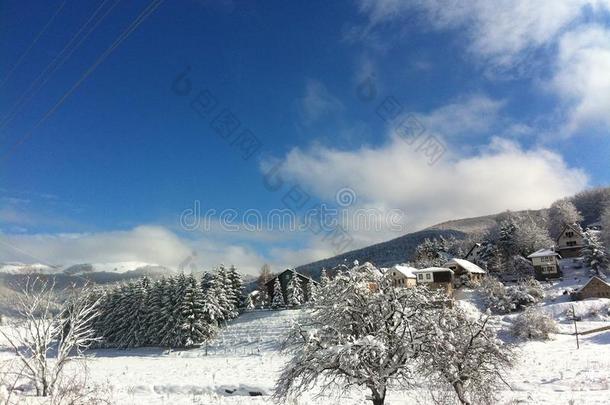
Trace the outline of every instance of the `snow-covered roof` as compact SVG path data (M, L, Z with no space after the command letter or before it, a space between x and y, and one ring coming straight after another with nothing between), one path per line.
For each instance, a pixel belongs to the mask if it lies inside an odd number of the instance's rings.
M352 272L361 273L368 273L373 275L379 277L383 276L383 273L377 268L372 264L368 262L363 263L365 264L359 265L351 270Z
M444 264L447 267L452 264L456 264L461 267L469 273L474 273L483 274L487 273L485 271L477 265L465 259L454 258L451 260Z
M576 290L574 291L577 292L578 292L582 290L595 279L596 279L609 287L610 287L610 283L609 283L606 281L597 276L592 276L584 285Z
M560 256L559 254L552 249L548 248L543 248L529 255L528 258L541 257L556 256Z
M413 273L417 274L422 273L426 273L445 272L451 272L453 275L453 271L451 269L443 267L429 267L427 268L414 270Z
M416 269L408 266L402 265L395 265L389 270L393 270L396 271L400 273L404 276L408 278L416 278L414 271L418 270Z

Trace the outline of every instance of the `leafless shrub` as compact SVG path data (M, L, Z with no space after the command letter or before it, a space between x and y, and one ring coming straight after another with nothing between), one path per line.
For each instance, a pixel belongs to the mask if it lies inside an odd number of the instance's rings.
M516 318L512 326L512 334L517 337L528 339L532 339L549 340L549 333L557 333L558 329L556 323L550 316L543 312L532 308L529 308Z
M28 279L16 303L16 310L19 317L10 327L0 328L0 333L14 351L20 365L20 372L13 368L12 372L29 381L35 388L37 396L52 396L63 380L65 366L76 357L82 356L84 351L96 340L91 324L97 313L98 300L89 300L87 290L81 290L78 295L72 294L63 306L56 308L56 295L53 284L35 277Z

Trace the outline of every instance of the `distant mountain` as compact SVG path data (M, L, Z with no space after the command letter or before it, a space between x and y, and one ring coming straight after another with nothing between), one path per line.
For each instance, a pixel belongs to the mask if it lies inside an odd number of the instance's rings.
M424 239L454 236L459 239L463 239L470 235L480 235L493 226L496 222L496 218L503 213L492 215L448 221L391 240L355 250L336 256L296 267L297 271L307 274L315 278L319 277L322 268L330 269L342 263L350 264L357 260L362 263L367 261L381 267L389 267L393 265L410 261L414 258L415 249ZM546 209L538 210L524 211L534 218L542 218L546 212Z

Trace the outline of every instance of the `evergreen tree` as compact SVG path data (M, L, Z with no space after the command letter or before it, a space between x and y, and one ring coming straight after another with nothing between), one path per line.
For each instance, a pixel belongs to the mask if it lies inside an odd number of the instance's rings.
M328 284L330 280L327 274L327 272L325 268L324 267L321 271L320 280L320 286L322 287L326 287Z
M599 238L596 232L586 231L584 234L584 246L582 253L586 264L599 276L603 276L603 274L608 268L609 261L603 244Z
M222 316L219 320L220 322L232 319L236 316L236 311L233 303L234 301L234 297L233 290L227 279L226 269L221 265L216 273L214 281L214 289L218 304L218 306L222 312Z
M235 308L241 308L244 304L244 285L243 280L240 274L238 273L236 268L232 265L228 270L227 275L228 281L233 292L234 297L233 302Z
M148 345L160 345L162 340L160 332L165 324L166 323L165 314L163 310L164 296L167 290L167 280L163 277L162 279L154 282L150 289L148 304L149 308L145 324L147 328L146 337L146 341Z
M289 282L287 286L287 302L288 306L297 306L301 305L304 301L304 296L302 287L299 276L293 271L290 278Z
M279 275L275 280L274 284L274 288L271 306L273 308L277 308L284 307L285 303L279 278Z
M122 336L122 347L140 347L146 345L147 333L145 323L148 317L147 300L147 293L148 279L141 279L134 283L130 283L128 287L127 292L129 299L129 308L128 315L124 320L127 325L125 329L125 336Z
M213 287L215 281L215 277L213 273L206 271L205 273L204 271L201 281L201 288L204 293L209 289Z
M199 284L193 275L189 275L186 280L186 284L184 292L184 297L181 304L181 314L184 322L181 326L183 334L181 343L185 346L190 346L205 341L209 335L209 330L207 326L205 309L204 296Z

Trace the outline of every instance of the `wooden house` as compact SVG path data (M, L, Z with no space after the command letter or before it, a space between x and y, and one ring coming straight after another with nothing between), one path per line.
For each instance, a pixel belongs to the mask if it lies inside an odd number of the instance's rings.
M391 277L393 286L396 287L402 287L407 288L414 287L417 283L416 279L417 277L415 273L416 269L415 268L403 265L396 265L386 270L386 274L387 274Z
M451 269L454 273L454 275L456 282L458 278L466 277L470 282L480 282L487 272L477 265L469 261L464 259L454 258L444 264L443 267Z
M577 225L566 225L556 240L556 250L563 258L579 257L584 246L584 241L582 229Z
M547 248L545 249L541 249L529 255L528 257L532 262L534 269L536 280L546 280L552 278L557 278L561 276L561 271L559 263L560 255L552 248Z
M413 271L417 278L416 281L418 285L424 285L432 289L444 289L450 296L453 291L453 286L454 274L451 269L442 267L428 267L430 268L418 269Z
M593 276L586 284L574 292L574 296L576 300L581 300L589 298L610 298L610 284L607 282L596 276Z
M292 277L298 277L304 294L307 290L307 284L310 283L318 284L316 281L309 277L295 271L296 270L288 269L276 275L268 281L265 284L270 303L273 299L274 291L275 280L279 278L283 296L286 304L287 296L287 291L288 285ZM305 297L306 302L310 297Z

